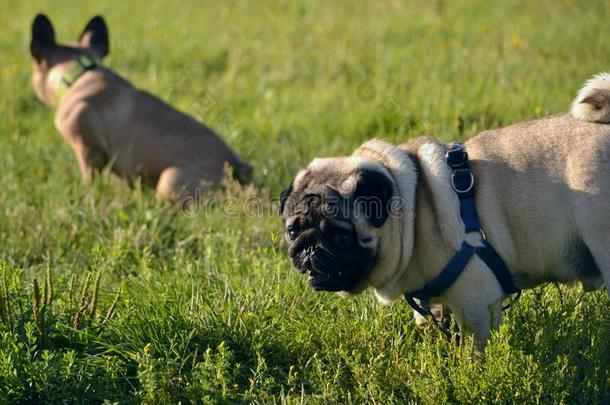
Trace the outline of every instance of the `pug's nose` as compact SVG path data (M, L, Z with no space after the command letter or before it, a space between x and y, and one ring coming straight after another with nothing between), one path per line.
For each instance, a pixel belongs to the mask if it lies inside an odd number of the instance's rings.
M304 258L302 262L302 266L298 268L299 273L301 274L305 274L310 268L311 265L310 260L307 256L306 258Z
M314 253L314 249L312 247L308 247L303 254L302 264L298 269L301 274L303 274L312 269L312 258Z

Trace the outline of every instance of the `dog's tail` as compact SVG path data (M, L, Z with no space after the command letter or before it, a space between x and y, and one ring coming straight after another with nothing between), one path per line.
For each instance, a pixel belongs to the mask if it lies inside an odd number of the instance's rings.
M603 123L610 123L610 73L601 73L586 82L579 92L571 107L571 115L576 119L584 121Z

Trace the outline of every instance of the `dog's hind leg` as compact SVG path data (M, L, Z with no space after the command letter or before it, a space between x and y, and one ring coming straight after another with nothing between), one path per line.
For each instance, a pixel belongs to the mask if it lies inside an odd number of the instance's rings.
M575 215L577 229L580 236L590 253L594 262L589 265L589 267L598 267L591 269L593 274L599 273L606 287L608 293L610 296L610 190L601 189L596 193L588 193L579 195L575 201L576 210Z
M596 266L598 269L591 269L595 272L599 272L610 296L610 203L598 200L596 204L585 206L583 205L577 217L581 237L584 243L590 252L594 262L590 266Z
M580 237L590 252L597 268L592 270L600 274L610 296L610 142L607 134L592 135L582 140L582 152L574 153L569 157L567 167L569 175L569 183L571 190L574 225Z
M183 202L187 199L196 197L198 188L203 187L203 180L192 170L177 166L172 166L163 170L157 182L156 189L157 197L163 200L175 202L182 201Z
M609 297L610 295L610 223L604 233L595 234L593 230L594 228L589 230L583 237L585 243L589 249L604 281Z

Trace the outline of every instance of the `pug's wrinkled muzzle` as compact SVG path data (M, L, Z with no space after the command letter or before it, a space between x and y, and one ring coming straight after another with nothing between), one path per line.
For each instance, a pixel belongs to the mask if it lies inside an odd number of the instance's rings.
M307 274L309 284L314 290L321 291L340 291L349 288L354 282L353 277L348 276L353 272L345 272L346 266L355 265L352 263L348 263L331 254L319 246L310 246L303 249L293 257L293 264L301 274Z

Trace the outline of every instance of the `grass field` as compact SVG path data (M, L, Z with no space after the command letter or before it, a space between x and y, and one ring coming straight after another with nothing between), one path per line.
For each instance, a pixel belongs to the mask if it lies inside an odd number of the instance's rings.
M73 153L53 126L53 113L38 103L30 87L30 24L37 11L50 15L60 41L74 40L92 15L103 14L110 26L111 54L105 63L132 81L211 125L254 166L259 185L254 189L231 189L237 207L257 198L268 203L313 156L350 153L360 142L377 136L397 143L425 132L446 141L467 138L482 130L567 109L579 85L593 74L610 68L610 4L606 1L376 1L170 2L153 1L73 2L11 2L0 15L0 402L231 403L438 403L447 402L610 403L610 302L604 290L585 295L579 286L550 286L527 291L491 340L485 356L474 355L468 338L459 346L443 340L433 329L424 334L413 327L410 308L402 300L384 308L368 292L348 301L331 294L314 294L292 268L281 243L282 223L266 204L259 214L228 215L220 203L190 215L155 200L153 189L120 185L106 173L89 186L82 185Z

